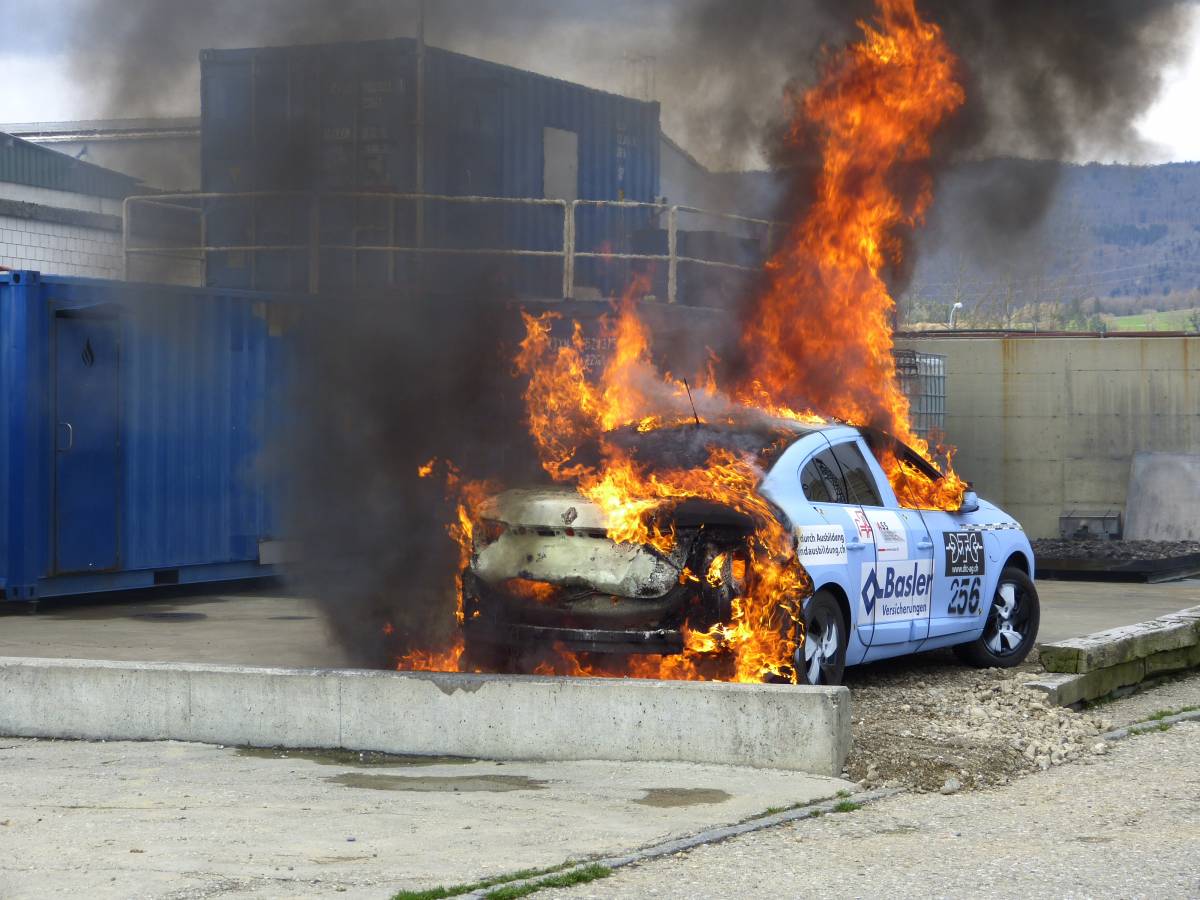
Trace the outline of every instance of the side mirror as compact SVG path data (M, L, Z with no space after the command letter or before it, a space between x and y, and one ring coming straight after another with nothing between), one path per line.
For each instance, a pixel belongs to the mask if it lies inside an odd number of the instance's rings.
M979 498L974 490L969 489L964 492L962 502L957 512L962 513L972 513L978 511L980 507Z

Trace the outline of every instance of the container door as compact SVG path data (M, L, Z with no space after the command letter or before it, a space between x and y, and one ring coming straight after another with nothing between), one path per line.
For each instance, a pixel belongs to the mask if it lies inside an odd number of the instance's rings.
M56 324L56 374L55 464L56 498L55 571L62 573L114 570L118 564L119 379L119 338L116 318L84 315L59 315Z
M578 199L578 175L579 163L578 136L577 132L548 127L543 128L544 151L543 164L543 197L571 201Z

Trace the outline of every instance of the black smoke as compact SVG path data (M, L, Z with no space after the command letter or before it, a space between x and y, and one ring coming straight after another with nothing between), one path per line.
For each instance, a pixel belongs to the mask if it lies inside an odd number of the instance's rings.
M916 0L919 13L942 28L948 43L960 61L967 102L940 135L932 165L935 175L963 162L1012 158L1051 162L1138 156L1146 150L1133 124L1160 92L1165 66L1181 57L1192 0L1104 0L1083 3L1072 0ZM801 91L819 76L822 46L834 47L858 38L858 24L876 17L873 0L738 0L707 0L697 7L681 6L681 43L695 48L709 74L705 93L721 101L706 120L711 140L725 157L746 156L757 146L763 156L792 176L790 189L783 193L777 215L796 216L810 196L816 161L782 140L790 109L779 101L784 82ZM964 243L982 253L992 251L1036 225L1045 213L1062 170L1061 166L1015 164L980 168L961 192L954 221L933 224L972 234Z
M449 621L457 549L445 532L454 512L440 478L418 479L417 468L431 458L451 461L471 477L517 481L536 476L535 457L523 430L519 390L509 372L520 323L508 292L485 280L448 294L403 290L366 296L331 290L282 314L289 359L285 401L289 424L273 439L266 458L286 488L281 506L285 537L299 538L305 550L298 588L319 597L335 633L361 664L387 665L397 653L434 642ZM540 69L550 28L574 21L582 59L625 46L657 55L666 116L685 124L689 146L702 160L735 167L759 153L797 174L798 198L813 162L778 152L783 86L812 84L819 68L821 46L853 39L856 20L871 18L872 5L862 0L692 0L592 3L581 0L429 0L429 42L454 49L507 42L510 63ZM926 0L919 8L942 26L962 62L970 102L939 143L937 165L1004 154L1067 160L1096 145L1120 150L1136 144L1130 122L1158 91L1161 67L1178 49L1182 1L1033 2L1029 0ZM93 90L96 117L177 114L195 107L200 48L328 42L412 35L416 3L372 0L80 0L71 22L68 51L79 80ZM1007 176L973 186L972 221L991 233L1019 230L1038 220L1054 184L1054 169ZM310 173L309 146L286 151L280 168ZM666 28L643 28L657 16L667 18ZM291 183L292 189L313 190L315 183Z

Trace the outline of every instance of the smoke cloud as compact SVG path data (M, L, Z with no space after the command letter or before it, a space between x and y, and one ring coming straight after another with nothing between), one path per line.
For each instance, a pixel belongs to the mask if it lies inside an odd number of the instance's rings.
M417 478L417 467L434 457L452 461L472 477L519 481L537 474L510 362L520 320L504 291L482 284L449 296L324 296L291 314L288 325L296 351L290 376L292 423L268 452L289 490L282 516L307 549L300 587L320 597L338 637L364 665L388 665L399 652L431 643L450 616L457 549L444 530L454 515L440 480ZM810 160L781 155L775 136L784 112L783 87L811 84L820 68L820 46L846 42L873 12L869 0L691 0L589 3L584 0L444 0L429 3L428 39L433 44L621 91L623 51L649 59L668 129L709 166L739 168L767 158L796 174L792 200L802 204ZM1163 65L1178 53L1184 0L1099 0L1084 5L1064 0L921 0L920 10L943 27L962 63L969 101L937 147L937 165L1004 155L1068 160L1095 151L1137 153L1133 119L1157 95ZM96 117L194 113L199 88L197 54L204 47L286 45L411 35L417 4L385 0L82 0L72 18L70 52L80 82L95 86ZM996 173L969 186L969 221L982 232L1007 233L1027 228L1043 214L1057 171L1050 166Z
M961 162L1005 158L1064 161L1120 157L1137 159L1147 151L1133 124L1161 91L1164 67L1181 58L1191 0L1101 1L1082 4L1066 0L916 0L921 15L940 26L960 62L968 101L941 136L932 165L939 172ZM779 102L784 81L801 90L814 81L820 66L819 45L839 45L858 36L857 23L874 18L872 0L744 0L735 4L709 0L680 19L683 43L695 47L719 85L704 84L719 107L709 118L714 140L726 157L746 156L757 141L763 155L794 175L786 206L793 213L808 200L813 160L799 157L779 140L788 110ZM972 234L963 244L986 254L1040 222L1049 205L1061 168L1053 165L997 166L978 169L958 193L953 222L933 222L942 229Z

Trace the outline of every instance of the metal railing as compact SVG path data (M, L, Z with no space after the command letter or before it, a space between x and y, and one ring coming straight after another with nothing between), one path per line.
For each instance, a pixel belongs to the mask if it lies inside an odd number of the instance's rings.
M123 208L123 240L124 278L131 277L131 261L145 256L198 264L203 281L212 254L249 253L252 261L262 252L304 252L308 259L308 290L314 294L320 289L322 251L389 254L389 275L394 274L394 254L413 254L419 260L427 256L499 256L562 259L562 297L574 299L578 260L666 263L668 303L678 302L680 263L748 273L761 271L761 261L753 265L680 253L680 214L710 218L736 229L759 230L763 262L771 253L780 222L687 206L634 201L572 200L350 191L319 193L284 191L276 192L192 192L126 197ZM403 219L399 206L410 202L420 220L427 204L498 205L509 208L546 207L561 211L561 242L553 249L487 246L440 246L427 240L429 224L421 221L415 229L416 243L399 243L396 236ZM659 224L666 217L666 253L579 246L579 211L593 209L603 211L636 211L644 221ZM338 201L385 203L387 241L349 242L323 239L322 207ZM307 206L304 241L258 241L260 203L295 200ZM227 212L229 203L245 203L248 221L238 221L238 227L248 231L248 240L209 242L211 218ZM191 235L183 241L166 239L165 220L182 215L194 216ZM139 229L136 210L161 210L159 219ZM379 231L378 224L354 222L352 230ZM601 227L590 229L607 244L611 229ZM746 236L728 231L731 240L747 240Z

